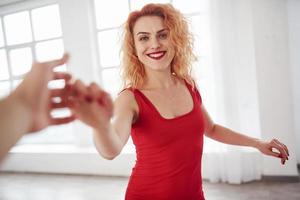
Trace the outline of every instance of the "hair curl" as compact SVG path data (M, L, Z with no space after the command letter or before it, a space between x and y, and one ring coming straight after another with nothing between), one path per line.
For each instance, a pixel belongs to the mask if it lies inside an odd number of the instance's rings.
M173 59L171 63L171 72L180 78L185 80L194 86L194 83L192 78L191 71L192 62L196 60L196 56L193 52L193 37L189 30L188 23L185 17L177 10L170 4L155 4L151 3L146 5L139 11L134 11L130 13L126 22L125 21L123 36L123 42L121 51L122 59L122 77L124 82L124 87L128 87L139 88L143 86L145 78L145 70L143 64L139 60L136 54L135 49L134 39L133 32L133 28L136 22L140 17L147 16L158 16L162 18L165 26L170 30L170 40L173 45L175 50L175 54Z

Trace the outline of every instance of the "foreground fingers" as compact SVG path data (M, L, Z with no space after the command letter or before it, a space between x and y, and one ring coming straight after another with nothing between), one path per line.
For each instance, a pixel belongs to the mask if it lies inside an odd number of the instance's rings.
M61 59L59 59L55 60L42 63L40 64L44 64L50 67L50 68L54 68L61 65L65 64L68 60L69 58L69 56L66 52Z
M66 81L67 83L70 79L71 81L72 76L68 73L64 72L54 72L53 76L53 80L61 80L61 79Z

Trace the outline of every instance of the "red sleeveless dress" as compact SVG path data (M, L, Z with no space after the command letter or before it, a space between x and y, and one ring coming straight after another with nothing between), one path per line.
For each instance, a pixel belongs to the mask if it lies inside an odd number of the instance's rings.
M204 121L201 109L202 100L198 90L190 85L186 82L186 85L193 99L193 109L188 113L172 119L167 119L163 118L148 98L142 92L137 89L130 89L134 94L139 107L139 118L132 126L131 134L133 142L135 145L137 158L135 166L132 170L127 189L125 199L128 200L204 200L202 188L201 163L203 148Z

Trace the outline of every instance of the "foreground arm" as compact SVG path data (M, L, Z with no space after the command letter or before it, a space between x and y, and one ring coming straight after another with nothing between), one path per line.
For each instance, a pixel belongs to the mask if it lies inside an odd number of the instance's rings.
M52 72L54 67L64 64L67 60L66 56L62 58L63 59L42 63L37 63L33 64L31 71L26 75L22 83L7 97L0 102L0 160L2 160L9 150L25 133L38 131L52 124L60 124L70 122L75 118L72 116L60 119L56 119L51 117L50 113L51 109L57 104L52 104L51 101L52 92L47 86L49 81L56 79L63 79L67 80L71 78L71 76L64 73Z
M244 135L240 133L235 132L227 128L217 124L214 124L212 120L206 110L204 106L202 104L202 108L205 121L205 135L210 138L217 141L227 144L243 146L247 146L256 148L264 154L271 156L278 157L276 158L281 158L281 163L284 164L286 160L288 160L289 153L288 152L288 148L284 144L280 142L276 139L272 139L270 142L266 142L261 140Z

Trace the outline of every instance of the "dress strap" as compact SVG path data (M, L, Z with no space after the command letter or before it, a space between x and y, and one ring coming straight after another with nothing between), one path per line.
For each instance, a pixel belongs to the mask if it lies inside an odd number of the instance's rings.
M202 103L202 98L198 89L197 86L196 82L193 80L193 82L194 86L193 86L184 79L184 81L187 87L191 93L191 94L195 95L193 96L196 97L197 101L198 99L201 105Z

